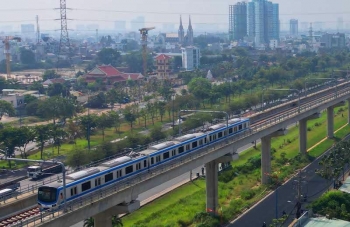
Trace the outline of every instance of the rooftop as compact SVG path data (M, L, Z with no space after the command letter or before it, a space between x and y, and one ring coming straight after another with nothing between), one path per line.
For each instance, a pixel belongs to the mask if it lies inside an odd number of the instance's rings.
M350 222L345 221L336 219L328 219L324 217L320 217L322 218L311 218L306 221L302 226L305 227L342 227L350 227Z
M347 177L343 184L339 189L341 191L346 193L350 193L350 177Z

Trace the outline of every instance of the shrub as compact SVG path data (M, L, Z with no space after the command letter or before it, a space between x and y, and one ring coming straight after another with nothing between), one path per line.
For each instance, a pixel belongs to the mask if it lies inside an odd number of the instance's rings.
M249 200L253 198L255 195L256 194L254 190L250 189L248 190L242 191L240 195L241 195L241 198L245 200Z
M307 131L311 131L312 129L313 128L309 127L308 126Z

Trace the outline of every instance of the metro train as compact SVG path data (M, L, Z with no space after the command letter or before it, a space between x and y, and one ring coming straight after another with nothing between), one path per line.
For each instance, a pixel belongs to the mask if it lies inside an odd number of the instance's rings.
M183 135L172 140L148 147L147 149L127 156L123 156L103 163L97 166L86 169L70 174L66 176L66 202L85 196L112 184L114 184L126 178L145 172L149 171L153 168L160 165L165 165L170 161L222 140L228 137L234 136L245 131L250 129L250 122L249 118L236 118L228 120L228 125L222 123L210 126L207 130L195 133ZM63 203L63 185L62 181L58 181L38 187L38 204L43 209L53 209Z

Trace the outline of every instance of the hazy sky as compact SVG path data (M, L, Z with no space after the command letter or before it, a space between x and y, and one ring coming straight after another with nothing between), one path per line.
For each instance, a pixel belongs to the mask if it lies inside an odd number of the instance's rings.
M191 14L192 20L195 28L197 23L210 23L221 30L227 30L228 24L228 5L233 4L239 1L227 0L67 0L67 7L74 9L67 12L67 17L76 20L68 22L71 29L76 29L76 24L99 24L100 29L114 29L114 20L126 20L127 22L139 16L144 16L146 21L146 26L154 26L161 28L163 23L175 23L177 28L180 13L183 17L184 23L187 28L188 15ZM280 4L280 17L282 24L286 24L290 18L297 18L301 22L314 22L319 21L324 22L324 27L332 27L336 28L338 18L342 17L345 25L350 23L350 0L274 0L273 2ZM14 31L19 31L20 24L35 23L35 16L39 14L41 30L51 30L60 28L59 21L54 21L53 19L59 18L59 11L53 9L59 7L59 0L10 0L1 5L0 14L1 12L0 27L12 24ZM84 9L101 10L103 11L88 11ZM127 28L131 27L128 22ZM112 12L102 10L116 11ZM12 21L21 21L19 22L10 22ZM14 9L21 9L17 11Z

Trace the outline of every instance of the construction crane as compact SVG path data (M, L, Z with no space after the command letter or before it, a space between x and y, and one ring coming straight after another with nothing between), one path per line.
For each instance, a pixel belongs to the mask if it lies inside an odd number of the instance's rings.
M143 28L139 29L141 36L141 40L143 51L142 53L143 57L143 73L145 77L147 74L147 45L148 31L155 29L155 27L150 27L148 28Z
M7 81L10 77L11 73L11 60L10 45L10 41L14 40L18 42L21 42L21 38L19 37L10 36L6 36L4 37L0 37L0 38L4 44L5 48L4 47L4 52L6 56L6 62L7 74L6 79Z

